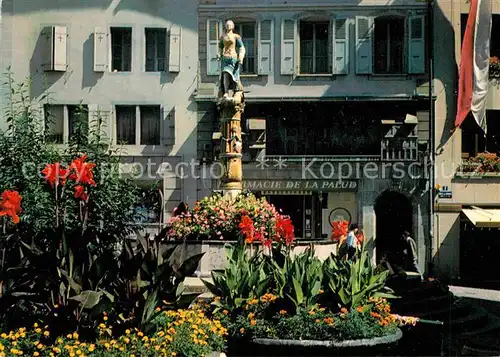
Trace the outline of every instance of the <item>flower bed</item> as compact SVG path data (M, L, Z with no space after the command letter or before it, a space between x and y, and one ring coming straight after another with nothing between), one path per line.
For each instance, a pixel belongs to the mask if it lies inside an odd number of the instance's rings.
M169 310L159 311L154 321L157 329L151 333L145 333L135 328L125 330L122 335L113 335L113 326L109 322L108 317L104 313L102 322L98 327L99 339L89 341L83 340L77 332L69 333L64 336L53 336L49 326L43 326L35 323L32 328L20 328L14 331L0 334L0 357L21 355L40 356L67 356L71 357L80 356L127 356L131 357L154 356L188 356L192 357L207 356L216 351L223 351L226 341L227 330L221 325L220 321L208 319L202 311L197 309L188 310Z
M228 265L224 270L212 272L212 282L205 281L206 287L217 297L206 308L209 314L220 320L229 330L230 355L248 355L249 349L260 355L271 352L292 355L296 347L302 344L301 355L316 355L325 348L339 348L356 347L354 354L360 354L360 346L392 346L401 336L398 326L413 321L391 314L389 302L383 296L392 297L391 292L385 286L388 271L379 271L372 267L367 251L358 251L355 262L348 262L342 257L332 255L323 262L316 258L312 249L293 257L288 250L273 249L269 255L260 251L251 256L239 245L228 250ZM273 350L270 346L276 346L278 350Z

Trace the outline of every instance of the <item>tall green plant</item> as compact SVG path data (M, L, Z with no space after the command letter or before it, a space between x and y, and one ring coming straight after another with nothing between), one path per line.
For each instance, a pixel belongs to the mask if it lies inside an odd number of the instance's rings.
M340 307L354 308L365 304L370 297L376 298L378 297L391 298L395 298L390 289L385 286L388 275L388 271L377 272L370 261L370 257L367 251L365 249L357 253L356 260L352 262L347 261L343 258L333 254L324 262L323 269L325 277L323 281L323 287L326 292L327 300L334 302Z
M322 264L320 260L315 257L313 248L309 248L303 253L292 258L289 253L285 256L284 263L281 265L273 260L273 267L274 269L273 278L276 285L276 294L286 303L288 300L288 305L292 305L295 311L302 309L309 309L316 303L320 294L323 275Z
M223 270L214 270L211 272L213 283L202 280L206 287L216 296L223 298L229 308L236 308L241 306L249 300L261 297L264 293L268 291L270 284L270 277L266 272L265 267L267 260L263 259L260 251L252 255L247 252L246 245L237 244L226 247L226 253L228 260L227 267Z

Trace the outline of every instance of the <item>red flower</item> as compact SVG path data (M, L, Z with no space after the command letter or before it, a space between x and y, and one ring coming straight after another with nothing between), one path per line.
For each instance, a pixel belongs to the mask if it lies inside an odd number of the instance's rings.
M78 186L75 186L75 195L74 193L75 198L80 198L85 201L87 201L88 197L88 195L85 191L85 190L84 186L80 185L76 185Z
M69 167L71 174L69 177L70 179L75 181L78 183L86 184L94 186L96 185L95 181L94 181L92 169L96 166L94 163L85 163L86 155L82 155L81 157L73 160Z
M290 245L293 241L295 239L294 232L294 227L290 218L286 218L280 217L277 220L276 225L277 237L284 240L286 245Z
M250 244L254 242L255 238L254 236L255 232L255 229L254 224L252 220L249 216L246 215L241 217L241 223L238 225L241 230L242 235L245 236L245 242Z
M22 212L21 205L22 196L16 191L7 190L2 193L0 203L0 216L10 216L15 224L19 223L20 219L18 214Z
M68 170L62 168L60 163L54 163L52 164L47 164L42 171L44 175L44 179L53 187L59 185L59 184L64 185L66 181Z
M349 225L348 221L344 220L337 220L339 221L334 221L332 224L333 228L332 231L331 240L340 242L344 239L345 239L348 232L348 225Z
M364 239L364 233L361 231L357 231L359 232L355 235L357 240L358 244L362 243Z

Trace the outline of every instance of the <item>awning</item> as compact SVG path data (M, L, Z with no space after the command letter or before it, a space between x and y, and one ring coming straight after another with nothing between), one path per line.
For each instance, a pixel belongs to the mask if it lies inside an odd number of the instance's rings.
M481 228L500 228L500 209L484 209L474 206L469 209L463 209L462 211L467 217L476 227Z
M291 191L283 190L276 190L274 191L261 191L261 195L265 196L280 195L312 195L312 191L297 191L289 190Z

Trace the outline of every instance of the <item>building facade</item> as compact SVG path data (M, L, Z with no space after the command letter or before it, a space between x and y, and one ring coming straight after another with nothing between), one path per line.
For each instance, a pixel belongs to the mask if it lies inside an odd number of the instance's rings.
M435 57L436 131L436 183L440 186L436 201L436 211L434 228L435 238L433 250L434 264L440 274L456 281L461 280L465 284L481 284L485 286L499 286L498 271L491 268L500 247L498 237L499 218L497 210L500 206L500 183L496 155L499 151L500 95L496 66L490 66L490 84L487 102L487 131L485 136L470 114L459 129L452 132L457 109L457 90L458 66L460 62L462 41L468 17L470 2L463 0L438 0L435 7L436 29L435 33L436 51ZM490 52L492 58L500 56L500 2L491 0L490 5L493 13Z
M217 57L218 42L226 20L231 19L235 24L235 32L242 36L247 53L242 68L242 83L245 91L243 180L245 188L262 196L291 216L299 239L327 239L331 233L331 221L342 217L360 224L377 258L392 253L401 233L406 229L417 240L420 267L430 260L430 197L428 168L430 101L429 97L428 24L428 7L425 2L409 0L394 1L389 5L384 1L345 0L336 2L315 0L313 4L303 1L247 1L209 0L200 2L198 13L200 80L195 98L198 105L198 155L205 173L217 166L218 148L222 140L218 124L219 120L215 102L219 72ZM201 175L198 188L200 198L217 189L220 183L210 175Z
M31 77L30 97L39 105L40 119L43 120L48 140L63 148L67 143L74 129L76 107L82 105L86 109L90 126L100 121L104 135L111 140L115 149L119 149L124 161L123 174L133 177L144 188L157 185L165 200L164 220L181 200L195 200L197 193L196 179L191 176L181 180L175 171L181 162L189 162L197 154L196 137L196 104L190 99L196 88L198 69L197 1L159 1L137 2L109 1L45 1L41 2L5 0L1 3L1 59L2 73L9 65L16 81ZM146 212L145 223L159 223L161 212Z

